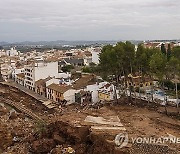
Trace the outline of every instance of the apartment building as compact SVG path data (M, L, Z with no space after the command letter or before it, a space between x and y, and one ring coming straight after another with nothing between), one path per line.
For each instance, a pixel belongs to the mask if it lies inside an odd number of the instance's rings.
M34 63L34 62L29 65L25 65L25 87L26 87L31 90L35 90L35 82L41 79L44 79L50 76L51 77L58 77L58 62L49 62L39 61Z

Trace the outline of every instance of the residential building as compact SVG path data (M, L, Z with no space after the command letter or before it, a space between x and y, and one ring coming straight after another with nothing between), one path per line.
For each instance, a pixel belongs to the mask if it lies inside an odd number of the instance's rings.
M74 58L64 58L64 63L65 61L66 65L81 66L84 66L84 59Z
M24 73L18 73L20 74L16 74L15 82L23 86L24 86L25 81L25 77Z
M98 91L99 89L108 83L109 82L102 82L98 83L89 85L88 84L85 90L90 92L91 93L92 101L91 99L92 103L96 103L99 102Z
M9 56L18 56L19 54L19 52L14 48L9 49L11 50L6 50L6 55Z
M109 101L114 100L115 96L115 95L117 92L115 94L115 88L113 84L108 83L102 87L98 90L98 96L100 101Z
M23 66L21 67L17 67L13 68L12 75L12 79L16 80L15 79L17 74L24 73L24 67Z
M54 84L51 84L46 88L47 98L59 103L63 102L67 102L67 104L70 104L75 102L75 93L77 93L77 90L74 89L70 86L57 84L53 83Z
M135 75L129 74L125 81L126 81L126 87L129 88L131 86L135 88L138 87L143 88L145 90L151 88L151 87L153 84L153 80L151 78L147 76L143 76L142 78L142 76L137 74Z
M46 97L46 82L52 79L53 78L49 77L45 79L41 79L35 82L35 92L38 93L38 94L43 96Z
M41 79L44 79L50 76L51 77L58 77L58 62L47 62L49 63L42 61L38 62L32 63L29 65L25 65L25 86L30 89L33 90L35 90L35 82Z

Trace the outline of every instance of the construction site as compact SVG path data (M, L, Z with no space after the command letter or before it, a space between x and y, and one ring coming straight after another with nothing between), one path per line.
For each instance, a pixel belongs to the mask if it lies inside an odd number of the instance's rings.
M167 107L168 114L166 114L165 109L161 105L140 100L136 100L123 97L118 100L118 103L113 102L97 105L90 105L82 106L79 104L74 104L67 106L63 106L57 105L53 108L49 108L40 101L30 96L16 88L6 85L0 84L0 153L7 154L64 154L68 153L85 154L101 154L99 153L109 154L176 154L180 153L180 116L177 112L176 107L170 106ZM176 137L176 142L157 142L155 143L141 142L137 139L135 143L132 138L152 138L172 137L170 138ZM128 142L125 146L121 147L122 140L117 137L118 134L128 134Z

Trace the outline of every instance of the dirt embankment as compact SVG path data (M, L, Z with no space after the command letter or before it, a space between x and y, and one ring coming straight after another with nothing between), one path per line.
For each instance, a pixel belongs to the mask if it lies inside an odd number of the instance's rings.
M30 151L37 154L43 153L47 153L49 152L53 154L60 154L64 151L69 149L69 150L73 151L78 154L88 154L109 153L114 153L115 151L114 146L109 143L105 140L104 140L102 136L98 136L94 134L90 131L89 127L74 127L68 124L68 123L57 121L57 122L49 124L49 125L41 127L38 132L29 137L30 138L26 141L30 144L29 152Z
M44 105L40 102L34 98L15 88L0 84L0 96L6 99L10 99L9 100L17 102L17 103L21 104L35 113L39 115L50 114L54 113L55 111L53 109L49 109Z

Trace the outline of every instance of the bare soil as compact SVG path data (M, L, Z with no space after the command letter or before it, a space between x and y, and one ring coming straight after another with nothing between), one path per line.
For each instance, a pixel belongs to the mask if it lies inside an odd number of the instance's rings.
M87 107L83 108L78 105L71 105L66 107L62 107L61 112L58 112L54 110L50 110L42 104L33 98L15 89L0 85L0 95L5 98L22 103L24 106L45 119L47 123L38 123L31 119L27 119L23 113L17 113L11 119L9 109L0 106L0 142L0 153L25 154L23 153L43 154L50 153L55 154L59 154L69 147L73 149L78 154L84 153L91 154L101 153L108 154L130 153L131 154L135 153L142 154L151 154L178 153L180 150L179 144L156 145L142 144L133 144L130 140L127 147L120 149L116 146L114 140L116 135L125 131L120 130L98 130L90 128L93 124L84 121L87 116L93 116L107 118L111 116L118 116L121 122L126 129L125 133L128 133L129 139L132 137L157 137L166 136L169 134L180 138L180 122L179 117L176 112L176 108L169 106L167 107L168 111L168 115L165 114L164 107L157 104L149 103L138 100L135 104L135 101L124 98L120 100L118 104L112 103L105 105L99 109L91 108Z

